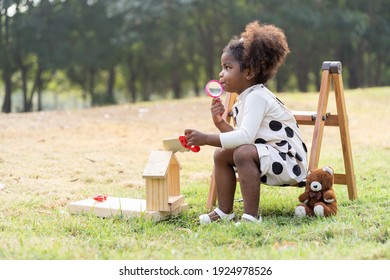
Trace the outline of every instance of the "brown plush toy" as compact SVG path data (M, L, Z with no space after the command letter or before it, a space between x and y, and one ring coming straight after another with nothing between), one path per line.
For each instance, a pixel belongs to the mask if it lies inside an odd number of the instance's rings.
M332 167L326 166L320 169L309 171L307 176L305 192L300 195L298 200L302 203L296 207L295 211L295 215L299 217L310 216L328 216L337 214L337 204L335 192L333 191L334 173Z

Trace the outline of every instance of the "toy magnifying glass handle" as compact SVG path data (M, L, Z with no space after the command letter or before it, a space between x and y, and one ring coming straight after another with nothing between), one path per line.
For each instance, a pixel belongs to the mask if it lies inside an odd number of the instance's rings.
M218 80L211 80L206 84L205 89L206 93L211 97L216 98L220 96L223 92L224 90L221 84Z
M188 146L187 140L185 136L179 136L179 140L183 147L190 149L193 152L198 152L200 151L200 147L198 146Z

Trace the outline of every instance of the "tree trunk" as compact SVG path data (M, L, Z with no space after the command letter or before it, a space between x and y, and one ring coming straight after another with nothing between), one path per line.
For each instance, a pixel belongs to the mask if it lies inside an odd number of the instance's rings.
M133 62L131 59L131 54L128 59L126 61L126 65L128 73L128 77L126 77L126 80L127 88L130 94L130 98L132 103L135 103L136 101L137 94L136 89L137 73L136 69L133 69L136 67L133 67Z
M140 77L143 77L142 81L141 79L141 83L142 101L148 102L149 100L150 102L150 97L151 95L150 90L148 86L149 80L150 82L149 75L149 74L147 70L140 74Z
M37 109L38 111L42 111L43 108L42 103L42 94L43 82L42 75L43 71L41 66L39 64L38 71L36 77L36 82L35 82L37 86L36 86L38 98L37 105Z
M354 88L358 88L364 85L364 78L363 71L364 67L363 58L363 48L361 43L359 46L350 57L349 66L350 64L349 71L349 77L348 84L349 88L353 89Z
M181 90L180 73L179 75L178 70L174 69L172 73L172 87L175 99L180 99L181 97Z
M27 82L28 84L27 75L27 67L22 64L24 63L20 60L19 64L21 73L22 85L23 100L23 104L24 112L29 112L28 95L28 87Z
M283 69L281 69L277 74L275 79L276 85L276 92L282 92L286 91L286 85L288 81L288 76L286 74L287 72Z
M29 98L27 104L27 111L32 111L33 107L33 98L35 94L36 90L38 94L38 101L37 108L38 106L38 111L41 111L42 109L41 91L42 89L42 68L40 64L39 62L38 67L35 77L33 86L31 90Z
M193 82L193 87L195 94L195 96L199 97L200 95L200 88L198 80L197 81L196 77L194 77Z
M171 59L171 62L173 66L171 70L171 79L172 85L173 95L175 99L180 99L181 97L181 76L180 72L181 70L180 63L180 59L178 53L177 43L175 40L173 43L173 47Z
M297 72L296 70L298 82L298 87L299 91L303 92L307 92L308 80L308 66L305 59L299 59L297 65L298 63Z
M9 70L10 69L5 68L3 74L3 78L5 89L5 94L3 103L2 108L2 112L6 113L10 113L11 111L11 104L12 106L11 99L12 87L11 78L11 74Z
M375 71L374 78L374 86L383 86L382 79L381 80L382 72L382 64L384 60L385 62L385 56L381 54L378 53L377 56ZM374 62L373 65L375 65ZM386 68L386 65L385 66Z
M9 48L9 40L8 36L9 32L9 17L5 14L4 27L4 37L3 34L3 28L2 24L3 24L2 14L0 12L0 46L3 51L0 54L3 61L3 80L5 92L2 108L2 112L7 113L11 113L11 99L12 87L11 78L12 74L11 72L9 58L6 53Z
M91 101L92 105L96 105L97 103L97 101L95 91L95 78L96 70L92 68L90 69L89 70L89 78L88 91L91 98Z
M114 67L112 67L109 71L109 73L107 85L107 99L108 103L113 104L115 104L114 89L115 82L116 78L116 73Z

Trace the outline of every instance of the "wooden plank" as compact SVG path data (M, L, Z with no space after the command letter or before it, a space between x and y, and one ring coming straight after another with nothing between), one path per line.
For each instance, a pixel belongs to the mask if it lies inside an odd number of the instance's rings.
M158 190L158 205L159 205L158 209L154 209L154 210L163 211L169 211L170 209L168 203L168 181L166 180L161 180L163 181L159 183ZM160 184L163 183L162 185Z
M137 199L114 197L109 196L106 201L102 202L97 202L91 198L74 202L69 203L67 206L68 212L74 214L91 213L99 217L111 217L119 215L129 218L134 217L142 217L149 218L155 220L161 220L171 216L177 215L183 211L188 210L188 204L183 204L177 207L171 211L146 211L146 201L142 199Z
M184 147L179 140L178 137L176 138L168 138L163 140L163 142L164 150L168 151L177 152L187 152L191 150L189 149Z
M146 191L145 189L146 195L146 209L150 210L154 210L158 208L157 207L154 203L153 193L154 189L153 186L155 179L151 178L147 178L145 181L146 187L145 185Z
M175 157L172 157L168 171L168 177L167 175L168 183L168 195L174 195L172 196L180 195L180 169L181 169L179 164Z
M292 112L296 120L299 125L313 125L315 124L316 116L317 113L312 111L294 111ZM325 116L326 116L325 122L324 126L339 126L339 122L338 115L331 114L330 112L327 112Z
M146 210L151 211L169 211L168 198L168 187L167 185L168 183L166 179L161 179L149 178L145 180L147 181L146 185Z
M335 172L334 177L334 182L335 184L339 184L346 185L347 184L346 175L347 174L336 174Z
M183 195L180 195L176 196L169 196L168 199L169 211L172 211L176 209L182 205L184 204L184 197Z
M137 215L141 212L146 212L146 200L115 197L108 196L106 201L102 202L98 202L91 198L89 199L68 203L67 208L70 213L75 213L88 212L93 213L100 217L107 217L119 215L129 216L128 217L133 215L133 213Z
M150 155L147 163L143 173L143 178L163 178L166 176L168 168L173 152L171 151L152 151Z

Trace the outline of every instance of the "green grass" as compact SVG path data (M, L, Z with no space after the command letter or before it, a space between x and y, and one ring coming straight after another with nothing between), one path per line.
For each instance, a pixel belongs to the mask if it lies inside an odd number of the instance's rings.
M168 102L102 108L66 113L62 112L1 115L0 183L6 186L0 190L0 259L61 259L88 259L97 260L114 259L207 260L211 259L326 260L354 259L365 260L390 259L390 220L389 216L390 198L390 134L389 130L390 116L386 106L390 103L390 88L379 88L346 91L357 185L358 200L349 201L346 186L335 186L339 207L339 215L328 218L296 218L293 213L302 189L261 186L261 203L262 225L244 224L240 227L224 222L203 226L199 225L198 216L204 212L210 174L212 150L205 146L199 154L187 153L178 155L183 166L181 191L189 206L188 211L164 221L156 222L142 218L128 218L117 216L110 218L100 218L90 214L75 215L67 213L66 204L99 193L107 193L117 196L144 197L144 185L141 174L150 151L159 147L162 138L173 136L189 125L206 130L212 130L208 116L209 98L192 99ZM330 164L339 172L343 167L337 129L326 127L320 164ZM281 98L293 109L306 109L316 104L316 94L282 94ZM234 211L239 215L243 213L239 189ZM139 116L140 108L150 110L151 119ZM303 134L310 136L310 128L303 128ZM145 132L135 127L135 123L145 127ZM200 107L206 112L197 119Z

